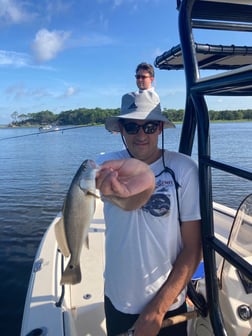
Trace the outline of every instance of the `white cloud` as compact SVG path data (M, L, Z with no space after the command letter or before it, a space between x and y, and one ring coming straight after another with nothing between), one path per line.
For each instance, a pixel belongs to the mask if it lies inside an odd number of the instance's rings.
M123 5L123 0L114 0L114 7L117 7L121 5L122 3Z
M252 104L252 97L248 96L241 97L237 96L229 97L225 97L207 96L206 99L209 108L217 111L222 110L242 110L249 109Z
M92 33L88 35L85 35L77 39L72 39L71 43L71 47L73 48L80 47L91 47L104 46L117 44L117 41L110 37L106 35L100 34Z
M49 16L53 16L56 14L62 14L66 13L70 11L72 6L73 6L74 2L71 1L59 0L54 1L48 0L45 7L45 13L49 15Z
M47 61L56 57L59 52L62 51L65 47L65 43L68 39L70 35L70 33L69 32L59 31L51 31L51 32L46 29L42 29L37 32L37 33L34 41L32 45L33 50L36 58L39 62Z
M25 68L24 67L34 68L42 70L52 71L54 70L52 67L39 65L39 66L34 64L29 54L18 52L12 51L0 50L0 67Z
M12 23L17 24L22 22L27 21L30 16L26 10L24 8L24 4L26 4L20 1L10 0L0 0L0 17L4 23L10 24Z
M14 85L12 85L6 88L5 93L10 96L13 97L14 100L18 99L27 98L42 98L50 96L52 96L53 95L46 90L47 89L40 88L30 89L26 87L23 83L18 83Z
M70 97L77 93L77 89L73 87L68 87L63 96L66 97Z
M19 67L28 66L30 63L30 59L28 55L24 53L20 53L11 51L0 50L0 67L1 65L6 66L14 66Z
M23 84L18 84L10 86L5 90L6 94L7 94L14 97L16 99L24 97L28 95L27 90L24 86Z
M28 22L41 20L44 22L51 22L55 16L67 14L71 9L74 3L73 1L57 0L52 1L50 0L0 0L0 23L6 25L19 24L24 22Z

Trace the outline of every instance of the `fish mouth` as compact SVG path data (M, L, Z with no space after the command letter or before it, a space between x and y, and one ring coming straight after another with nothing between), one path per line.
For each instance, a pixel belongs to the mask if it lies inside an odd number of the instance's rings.
M90 166L94 169L98 169L98 166L95 162L95 161L90 160Z
M83 166L84 170L86 168L96 168L97 165L96 164L93 160L88 159L83 162Z
M97 172L100 168L100 166L96 164L96 162L92 160L87 160L83 163L84 169L92 169L96 171Z

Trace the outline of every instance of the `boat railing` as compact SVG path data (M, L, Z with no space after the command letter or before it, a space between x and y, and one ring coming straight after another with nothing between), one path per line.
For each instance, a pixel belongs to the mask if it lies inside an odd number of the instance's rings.
M234 164L229 164L219 161L213 160L211 156L209 110L205 96L252 96L252 46L228 46L224 45L200 44L195 41L194 34L194 29L205 29L241 32L252 32L252 5L251 0L177 0L179 34L181 43L155 59L155 66L161 69L175 70L183 68L185 72L186 86L186 96L184 120L181 132L179 151L191 156L195 136L197 128L199 176L202 222L202 235L207 301L214 334L218 336L226 336L227 332L224 325L218 297L218 281L216 273L216 262L215 258L216 252L235 267L252 282L252 265L245 259L215 236L214 231L212 185L212 169L217 169L252 182L252 172L244 167L238 167ZM201 76L201 69L225 70L213 76Z

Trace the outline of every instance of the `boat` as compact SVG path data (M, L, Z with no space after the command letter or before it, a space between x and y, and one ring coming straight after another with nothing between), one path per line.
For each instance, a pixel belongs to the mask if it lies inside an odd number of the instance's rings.
M103 272L105 261L104 249L105 237L105 227L102 202L98 200L95 214L91 223L89 233L89 249L83 248L81 256L81 265L84 265L82 282L75 285L60 285L61 274L68 262L60 252L56 241L54 229L62 214L58 214L47 230L41 242L34 261L25 305L22 325L21 336L69 335L74 336L84 335L101 336L106 336L105 319L103 305ZM223 272L223 259L219 257L217 273L222 273L223 288L228 288L230 292L221 294L224 296L222 303L225 307L224 311L230 312L232 300L228 298L234 287L237 295L236 306L251 307L252 283L248 279L244 281L251 294L244 293L242 282L236 283L237 277L233 279L236 269L228 263ZM208 315L204 312L205 308L205 300L200 297L200 306L195 309L195 305L190 302L190 312L197 312L197 314L188 316L195 317L189 325L189 335L209 336L214 335ZM225 245L228 241L229 233L237 211L214 202L214 221L218 224L216 235ZM238 244L236 240L232 240L232 245L239 245L240 240L243 244L239 247L244 249L244 240L250 245L248 260L252 261L251 241L250 241L252 221L252 194L245 204L249 203L250 215L246 215L251 226L246 228L242 233L236 225L241 225L241 221L234 226L232 231L238 238ZM204 271L201 263L192 280L196 286L198 293L205 296L205 282ZM238 317L234 329L229 335L248 335L252 327L251 322L242 322L249 325L245 328L247 333L241 333L242 326L237 332L238 324L242 323ZM232 277L226 275L231 272ZM204 315L199 315L199 310Z
M237 178L247 181L252 181L252 172L240 162L238 166L231 152L230 162L226 163L213 158L211 148L211 135L209 121L209 109L206 96L252 96L252 68L251 47L232 46L199 45L194 39L194 29L218 30L246 32L252 32L252 10L251 0L177 0L178 18L178 26L180 37L180 44L155 59L155 66L160 69L171 70L184 69L186 81L186 95L184 119L181 132L179 151L187 155L192 155L193 144L197 140L200 192L200 202L202 217L203 260L188 286L188 313L171 319L166 323L177 323L184 319L188 319L188 336L252 336L252 195L249 189L239 207L232 209L214 201L213 196L214 170L222 171L232 179ZM54 229L63 214L59 213L50 225L43 238L35 258L26 298L22 323L21 336L43 335L72 336L105 336L106 332L103 305L103 272L105 260L104 249L105 229L102 202L98 200L95 214L90 225L89 240L89 250L83 247L81 257L83 268L83 278L80 284L72 285L60 285L61 275L68 260L63 257L57 246ZM215 69L221 71L214 75L201 77L202 69ZM133 333L125 331L125 336ZM240 187L237 183L237 194Z
M51 132L60 130L61 129L57 126L52 125L48 124L49 125L43 125L39 127L39 131L42 132Z

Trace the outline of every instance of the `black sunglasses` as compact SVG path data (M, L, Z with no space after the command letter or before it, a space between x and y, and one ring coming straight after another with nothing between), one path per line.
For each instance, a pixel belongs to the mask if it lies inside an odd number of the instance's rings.
M142 128L145 134L151 134L155 133L159 126L159 123L150 121L142 125L132 122L126 123L122 123L123 126L126 132L131 135L136 134L139 132L140 128Z
M149 78L152 76L146 75L135 75L136 79L144 79Z

